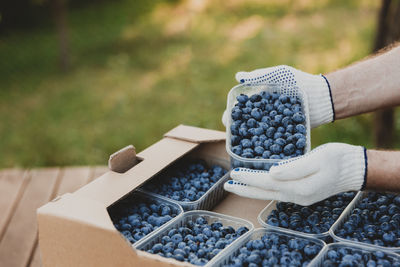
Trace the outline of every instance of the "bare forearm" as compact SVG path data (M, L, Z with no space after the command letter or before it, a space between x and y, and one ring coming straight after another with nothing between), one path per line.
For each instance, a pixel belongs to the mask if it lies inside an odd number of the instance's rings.
M367 150L368 163L367 176L367 182L366 187L367 189L385 191L400 192L400 151L387 151L371 150Z
M400 45L390 51L369 59L360 62L345 68L326 75L331 87L336 119L344 118L368 112L387 107L395 106L400 104Z

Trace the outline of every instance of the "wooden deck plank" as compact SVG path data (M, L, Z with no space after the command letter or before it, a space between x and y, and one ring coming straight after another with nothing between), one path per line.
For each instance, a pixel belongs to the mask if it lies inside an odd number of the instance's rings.
M66 193L72 193L87 183L89 178L90 172L90 167L67 167L69 168L65 168L60 183L59 187L55 196L60 196Z
M11 219L3 238L0 243L0 266L14 267L25 266L28 264L34 249L37 236L36 209L47 202L54 193L54 188L57 182L59 172L59 168L50 168L48 169L35 169L30 172L30 179L20 201L17 206L14 214Z
M93 166L92 168L92 172L89 178L89 181L87 182L90 182L102 175L108 171L109 171L108 167L106 166Z
M20 169L14 169L12 170L2 171L0 174L0 229L0 241L1 241L9 222L22 195L25 186L27 181L26 177L27 173Z

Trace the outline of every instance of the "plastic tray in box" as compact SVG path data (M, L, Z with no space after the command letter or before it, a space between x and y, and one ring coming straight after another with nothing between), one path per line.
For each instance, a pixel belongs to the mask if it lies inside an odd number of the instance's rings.
M374 248L373 248L359 244L354 244L342 242L338 242L340 243L333 243L329 244L323 248L314 260L312 260L308 266L309 267L323 266L323 261L327 258L327 254L330 249L334 249L345 248L350 249L357 252L367 252L372 253L376 251L378 251ZM391 252L385 251L384 251L387 256L392 259L397 259L395 260L400 261L400 255ZM358 265L361 266L363 265Z
M371 244L361 242L352 240L345 239L340 237L335 234L335 231L341 228L341 227L347 220L351 214L352 210L356 207L357 204L361 202L364 197L368 192L369 191L360 191L353 200L347 207L339 218L332 226L329 232L333 239L337 242L343 242L355 244L359 244L377 249L384 250L390 252L394 252L399 253L400 251L400 247L387 247Z
M259 228L245 235L243 239L229 247L228 249L224 250L221 254L216 256L212 261L213 266L218 267L228 265L233 256L237 256L239 252L240 248L242 248L248 241L258 239L267 233L274 233L280 235L301 239L306 239L306 240L314 242L314 244L318 244L322 246L322 250L326 246L325 242L316 238L310 237L305 236L297 233L292 233L284 230L278 229L280 230L274 229Z
M229 171L217 181L202 197L197 200L188 202L181 201L177 201L161 195L154 193L141 188L137 189L150 195L156 196L160 198L165 199L180 205L185 211L196 210L210 210L217 204L222 200L227 193L223 188L224 183L230 179ZM196 158L189 157L185 160L195 159L199 159L205 161L208 166L214 165L218 165L222 167L226 170L229 170L229 164L227 161L215 158L207 157L209 158L194 157ZM157 177L154 178L157 179Z
M232 226L235 230L243 226L247 227L250 231L238 238L220 252L221 253L244 238L245 238L248 233L252 231L254 227L252 223L246 220L239 218L217 213L208 211L189 211L182 214L169 222L159 229L158 229L135 244L134 243L134 247L139 250L147 250L153 247L154 244L161 242L162 237L166 235L172 229L177 229L185 225L190 220L195 220L202 215L207 220L208 224L210 224L217 221L221 222L224 226ZM212 258L205 266L214 266ZM181 264L184 262L175 261ZM157 257L164 258L158 255L156 255ZM214 258L218 256L218 254ZM188 264L187 262L184 264Z
M306 146L304 150L305 154L310 151L311 145L310 130L311 132L309 115L308 100L306 94L300 88L292 86L286 86L278 84L264 84L260 85L246 84L239 84L231 89L228 95L227 104L227 110L229 114L237 101L236 97L241 94L245 94L249 96L263 91L283 93L289 96L295 96L300 97L302 109L306 118ZM230 127L232 123L232 117L229 115L228 121L226 127L227 138L226 143L226 149L231 159L231 167L233 168L240 167L269 170L274 163L281 161L281 159L266 159L244 158L231 152L231 134Z
M270 213L274 210L276 209L276 205L277 201L273 200L262 210L258 216L258 221L263 227L273 229L279 229L287 231L293 233L301 234L308 237L318 238L323 240L327 242L332 240L329 231L323 232L325 233L316 234L306 233L280 227L270 225L266 222ZM346 207L342 213L336 221L337 222L339 221L344 214L347 207ZM353 200L347 205L349 206L356 199L358 194L353 198ZM333 226L332 224L331 229Z
M131 207L129 206L137 205L141 203L147 203L164 204L169 206L177 214L176 218L177 217L184 212L181 206L171 201L160 198L159 197L150 195L139 191L135 190L127 196L113 204L107 209L111 218L113 222L117 218L123 216L124 212L124 209ZM174 219L174 218L170 220L172 221ZM164 224L168 224L168 222ZM157 231L158 229L153 231Z

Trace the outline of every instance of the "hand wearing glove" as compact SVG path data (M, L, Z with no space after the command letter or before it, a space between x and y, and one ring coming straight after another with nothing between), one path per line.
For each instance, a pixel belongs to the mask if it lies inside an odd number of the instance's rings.
M271 167L269 171L255 170L241 168L237 168L231 171L231 180L224 184L225 190L241 196L265 200L276 200L286 202L290 202L302 205L310 205L314 203L325 199L336 194L347 191L364 189L366 183L367 171L367 155L364 147L338 143L329 143L320 146L305 155L295 158L279 162L277 165Z
M288 86L296 86L303 90L307 94L310 114L310 123L312 128L334 121L335 117L334 109L330 86L328 81L324 75L314 75L306 73L289 66L281 65L278 66L255 70L251 72L238 72L236 75L236 80L240 83L260 84L267 83L276 83ZM222 118L222 121L225 126L228 119L229 112L225 111Z

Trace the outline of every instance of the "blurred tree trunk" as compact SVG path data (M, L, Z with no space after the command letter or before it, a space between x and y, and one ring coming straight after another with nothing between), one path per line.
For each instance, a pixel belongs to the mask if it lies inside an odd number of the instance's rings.
M376 52L400 39L400 0L382 0L382 4L379 15L378 22L377 32L373 51ZM394 125L394 108L389 108L384 110L376 112L374 118L374 138L375 146L379 148L389 148L393 147L394 143L395 126Z
M66 71L69 69L70 65L69 42L69 33L67 19L68 10L67 5L67 0L51 0L51 7L56 27L58 37L59 47L59 63L61 70Z

